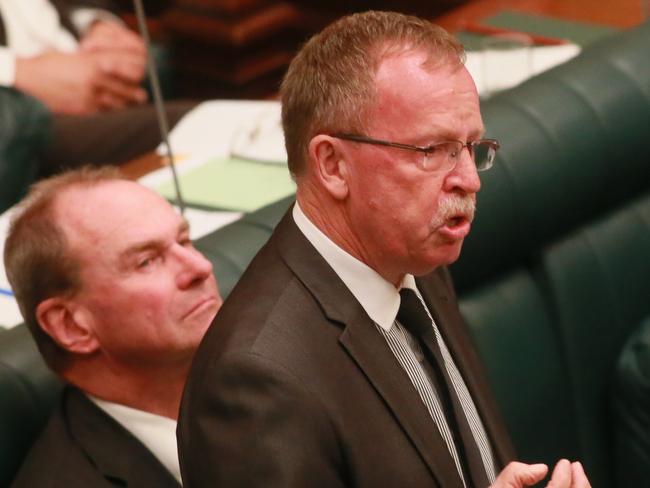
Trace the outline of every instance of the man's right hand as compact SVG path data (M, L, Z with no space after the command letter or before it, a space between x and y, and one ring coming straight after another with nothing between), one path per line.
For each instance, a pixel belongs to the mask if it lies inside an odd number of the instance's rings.
M521 488L534 485L540 481L545 477L548 470L547 466L543 464L536 464L532 465L516 462L512 462L501 471L495 482L490 488ZM571 463L567 460L563 459L558 462L555 467L550 481L546 488L592 488L585 474L581 464L578 462Z
M125 60L123 52L100 51L71 53L51 52L29 58L17 58L16 66L15 88L40 99L52 112L74 114L85 114L120 108L127 105L143 103L146 99L146 93L139 85L144 72L144 67L136 58L132 64Z

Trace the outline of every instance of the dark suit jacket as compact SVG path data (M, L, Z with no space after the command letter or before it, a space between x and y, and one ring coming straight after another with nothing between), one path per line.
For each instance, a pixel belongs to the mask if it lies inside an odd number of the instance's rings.
M431 487L460 488L462 484L448 450L420 398L376 327L345 285L301 233L288 213L245 273L218 314L197 352L183 399L178 433L182 474L185 488L215 486L236 487ZM511 447L492 400L478 360L458 310L454 294L446 269L440 269L416 282L442 332L480 412L500 465L511 459Z
M95 405L77 389L67 387L63 393L60 405L50 419L44 431L28 455L12 485L13 488L91 488L96 487L179 488L179 484L171 474L154 456L150 451L118 423Z

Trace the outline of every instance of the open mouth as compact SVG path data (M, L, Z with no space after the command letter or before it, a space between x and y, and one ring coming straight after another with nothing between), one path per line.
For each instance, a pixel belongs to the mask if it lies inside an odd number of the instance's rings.
M471 219L461 213L447 218L444 222L443 226L440 228L439 232L447 238L452 240L463 239L469 233L471 226Z
M456 227L462 224L463 222L467 220L464 216L453 216L455 217L448 218L445 223L446 227L452 228Z

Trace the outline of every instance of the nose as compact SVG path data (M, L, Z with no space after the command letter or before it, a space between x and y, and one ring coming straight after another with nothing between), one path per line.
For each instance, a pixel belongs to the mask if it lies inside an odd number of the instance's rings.
M203 282L211 276L213 271L212 263L208 260L198 251L193 246L187 247L179 244L175 244L175 254L179 263L179 269L176 278L178 289L186 289L195 286Z
M459 192L465 194L475 194L480 190L481 184L476 165L467 147L463 147L457 163L453 170L447 174L442 188L447 192Z

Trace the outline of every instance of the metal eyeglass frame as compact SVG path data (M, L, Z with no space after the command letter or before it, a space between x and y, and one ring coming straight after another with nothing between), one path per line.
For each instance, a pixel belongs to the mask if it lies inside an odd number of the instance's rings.
M429 156L434 153L436 148L451 143L457 143L461 146L458 152L459 155L463 148L467 147L478 171L484 171L491 168L497 152L500 147L500 143L495 139L482 139L463 143L462 141L454 140L445 141L427 146L426 147L386 141L372 138L367 136L349 133L333 133L329 136L336 138L361 143L376 145L420 152L427 156ZM484 146L488 145L488 157L486 157L484 164L477 163L475 156L476 152L474 148L477 146ZM454 167L458 159L450 158L455 164L448 169L450 172ZM427 169L423 163L424 169Z

